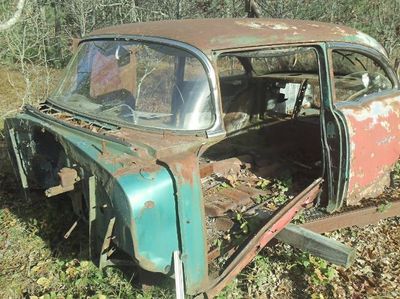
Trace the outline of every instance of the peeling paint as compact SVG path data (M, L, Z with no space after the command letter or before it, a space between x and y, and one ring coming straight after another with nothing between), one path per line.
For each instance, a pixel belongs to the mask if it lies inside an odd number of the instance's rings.
M388 100L391 102L394 101L400 101L400 96L395 98L384 101L374 101L363 107L363 109L355 110L353 108L349 109L344 108L342 111L345 115L350 115L355 118L357 122L363 122L367 120L373 120L369 122L369 129L373 129L376 125L381 124L382 126L382 122L387 122L386 120L378 121L382 118L387 118L390 114L394 112L392 106L387 103Z
M256 20L258 21L247 22L249 21L236 21L236 24L243 26L246 26L253 29L263 29L268 28L274 30L287 30L292 29L296 30L298 28L295 26L290 26L285 23L280 23L268 22L260 20L261 21Z
M350 168L347 204L355 204L365 197L372 197L380 194L389 182L389 174L394 164L400 158L400 132L398 128L400 121L400 96L387 96L360 102L355 101L347 104L345 108L340 109L345 116L348 125L350 137Z

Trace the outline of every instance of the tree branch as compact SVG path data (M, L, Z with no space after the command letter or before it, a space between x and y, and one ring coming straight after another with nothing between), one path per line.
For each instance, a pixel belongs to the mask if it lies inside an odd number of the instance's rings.
M21 16L23 7L24 7L25 1L26 0L19 0L18 4L17 5L17 9L13 16L7 21L3 23L0 23L0 31L3 31L8 29L15 25Z

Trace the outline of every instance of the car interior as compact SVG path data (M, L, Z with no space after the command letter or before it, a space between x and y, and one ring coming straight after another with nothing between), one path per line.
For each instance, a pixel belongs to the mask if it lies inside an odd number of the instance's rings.
M274 209L267 203L276 182L282 182L288 189L286 193L287 197L281 204L298 194L313 181L322 175L322 151L320 127L320 82L318 56L312 47L291 47L223 54L219 57L218 68L224 123L227 134L226 138L207 149L200 159L200 174L202 178L206 217L206 223L210 249L212 251L214 240L225 234L232 234L238 228L237 213L244 213L243 217L249 221L270 215ZM263 188L259 182L267 182L271 188ZM225 181L222 189L218 181ZM279 204L273 207L278 208Z

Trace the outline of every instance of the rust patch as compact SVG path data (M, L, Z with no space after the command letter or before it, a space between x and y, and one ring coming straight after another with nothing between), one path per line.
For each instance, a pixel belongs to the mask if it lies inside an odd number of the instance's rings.
M149 200L151 201L146 201L144 205L146 207L144 208L151 209L155 207L155 205L154 201Z
M390 181L389 174L393 166L400 157L400 132L399 128L400 120L400 97L394 97L390 98L385 98L367 102L362 105L348 107L341 109L346 118L349 127L350 143L350 168L347 204L353 205L358 203L362 198L373 197L380 194Z
M76 170L72 168L63 167L58 173L58 174L60 181L60 185L53 187L50 188L45 191L45 196L50 197L63 193L74 190L74 187L75 183L79 181L80 179Z
M186 154L179 157L172 157L165 160L166 163L173 173L178 184L180 184L183 182L188 182L193 187L193 178L194 178L193 174L195 173L199 176L199 162L197 156L193 153L189 153Z
M113 173L113 176L116 177L121 177L121 176L129 174L133 174L137 172L139 168L138 167L137 163L133 161L130 161L130 162L124 165L124 167L120 168Z
M111 154L108 152L107 151L107 142L104 140L102 140L101 142L102 150L101 148L101 153L103 156L107 156Z
M112 132L107 132L107 135L117 138L131 144L131 148L138 158L145 160L150 160L168 158L172 156L176 156L186 151L195 152L198 148L209 141L206 137L202 137L190 135L177 135L165 133L146 131L141 131L136 129L122 128L120 130Z
M107 34L122 35L135 35L161 37L181 41L194 46L200 49L207 55L211 55L213 50L231 49L241 47L251 47L265 45L272 45L297 42L301 43L322 41L353 42L373 47L379 50L383 49L376 41L368 36L348 27L319 22L301 20L263 19L233 19L226 18L222 19L207 19L177 20L135 23L136 24L126 24L97 30L91 33L91 36Z
M110 129L103 127L98 124L87 121L77 118L74 114L64 111L62 111L47 104L43 104L38 107L40 112L44 113L47 115L51 116L67 123L70 125L95 133L99 134L103 134ZM42 132L46 131L42 127Z
M222 160L209 163L202 164L200 167L200 177L203 178L212 174L212 173L216 173L220 175L225 177L229 175L238 175L242 168L251 168L252 157L249 155L243 155L241 156L235 157Z
M383 211L379 211L379 204L355 209L352 208L348 211L333 214L328 217L324 217L310 220L300 225L300 226L318 233L322 233L336 230L348 227L355 226L361 227L370 224L375 224L379 222L379 220L384 219L390 217L398 216L400 213L400 200L396 199L395 201L391 202L389 207Z

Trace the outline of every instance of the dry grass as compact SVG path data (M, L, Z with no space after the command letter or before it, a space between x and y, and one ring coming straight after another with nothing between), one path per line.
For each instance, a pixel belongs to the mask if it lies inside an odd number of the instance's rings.
M76 219L74 215L68 198L45 198L42 194L32 193L27 201L20 192L5 153L4 142L0 142L0 157L2 165L0 178L0 298L42 297L49 298L148 298L160 297L167 298L171 297L171 291L156 288L151 288L144 292L137 288L133 283L136 277L127 271L109 268L102 272L89 260L87 242L87 226L81 223L68 240L62 237Z
M50 69L36 66L29 68L23 75L19 70L6 66L2 66L0 63L0 130L3 126L3 118L13 114L25 103L34 105L50 95L51 91L54 87L54 83L60 78L62 72L60 70Z

